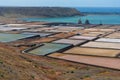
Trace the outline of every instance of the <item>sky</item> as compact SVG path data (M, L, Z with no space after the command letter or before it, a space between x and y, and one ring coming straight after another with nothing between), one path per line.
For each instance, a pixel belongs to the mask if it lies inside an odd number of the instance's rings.
M120 7L120 0L0 0L0 6L35 6L40 7L38 6L43 6L56 7L54 6L61 7Z

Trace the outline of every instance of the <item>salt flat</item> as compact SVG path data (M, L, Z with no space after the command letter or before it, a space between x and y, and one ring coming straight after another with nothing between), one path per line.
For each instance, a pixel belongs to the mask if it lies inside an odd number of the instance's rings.
M78 39L79 41L79 39L92 40L96 39L97 37L84 36L76 35L69 38L70 39Z
M88 47L101 48L105 48L116 49L120 49L120 43L116 43L104 42L96 42L93 41L89 42L85 44L82 45L82 47Z
M109 42L116 42L120 43L120 39L116 39L106 38L99 38L101 39L97 39L96 41Z
M120 66L119 62L120 64L120 59L116 58L111 58L99 57L85 56L72 55L68 54L56 53L52 53L54 54L50 54L49 56L55 58L67 60L75 62L87 64L97 66L105 67L109 68L116 69L120 70Z
M120 55L120 50L104 49L98 48L91 48L79 47L75 47L73 48L68 50L63 53L67 53L80 55L84 55L97 56L111 57L117 57L118 55L119 53Z
M62 43L69 44L78 45L83 43L87 41L85 40L78 40L66 39L61 39L59 40L53 41L53 43Z
M104 37L106 38L115 38L120 39L120 32L117 32L113 33L107 36Z

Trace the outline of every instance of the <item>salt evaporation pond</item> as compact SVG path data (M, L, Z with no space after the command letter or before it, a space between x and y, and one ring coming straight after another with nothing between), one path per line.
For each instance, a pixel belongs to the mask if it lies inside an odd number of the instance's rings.
M29 54L42 55L47 55L47 54L55 52L63 49L71 47L72 46L68 44L64 44L52 43L44 43L44 45L32 50L28 52Z
M0 33L0 42L9 42L14 41L20 39L31 37L36 35L32 35L20 34L12 34L4 33Z
M24 32L21 34L25 34L28 35L26 34L30 35L34 35L32 34L37 35L41 35L39 36L43 37L49 36L55 33L50 33L40 32L36 33L38 32Z

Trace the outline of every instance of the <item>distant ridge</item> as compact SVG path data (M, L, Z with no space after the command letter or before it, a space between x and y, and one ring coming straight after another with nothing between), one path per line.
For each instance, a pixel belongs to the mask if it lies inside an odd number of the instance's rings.
M74 8L59 7L0 7L0 16L9 17L16 17L14 18L19 17L60 17L73 16L82 15L80 16L84 15L82 14Z

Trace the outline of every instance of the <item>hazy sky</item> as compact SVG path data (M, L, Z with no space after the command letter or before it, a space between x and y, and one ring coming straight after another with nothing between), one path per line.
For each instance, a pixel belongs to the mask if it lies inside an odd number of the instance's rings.
M56 6L71 7L120 7L120 0L0 0L0 6Z

